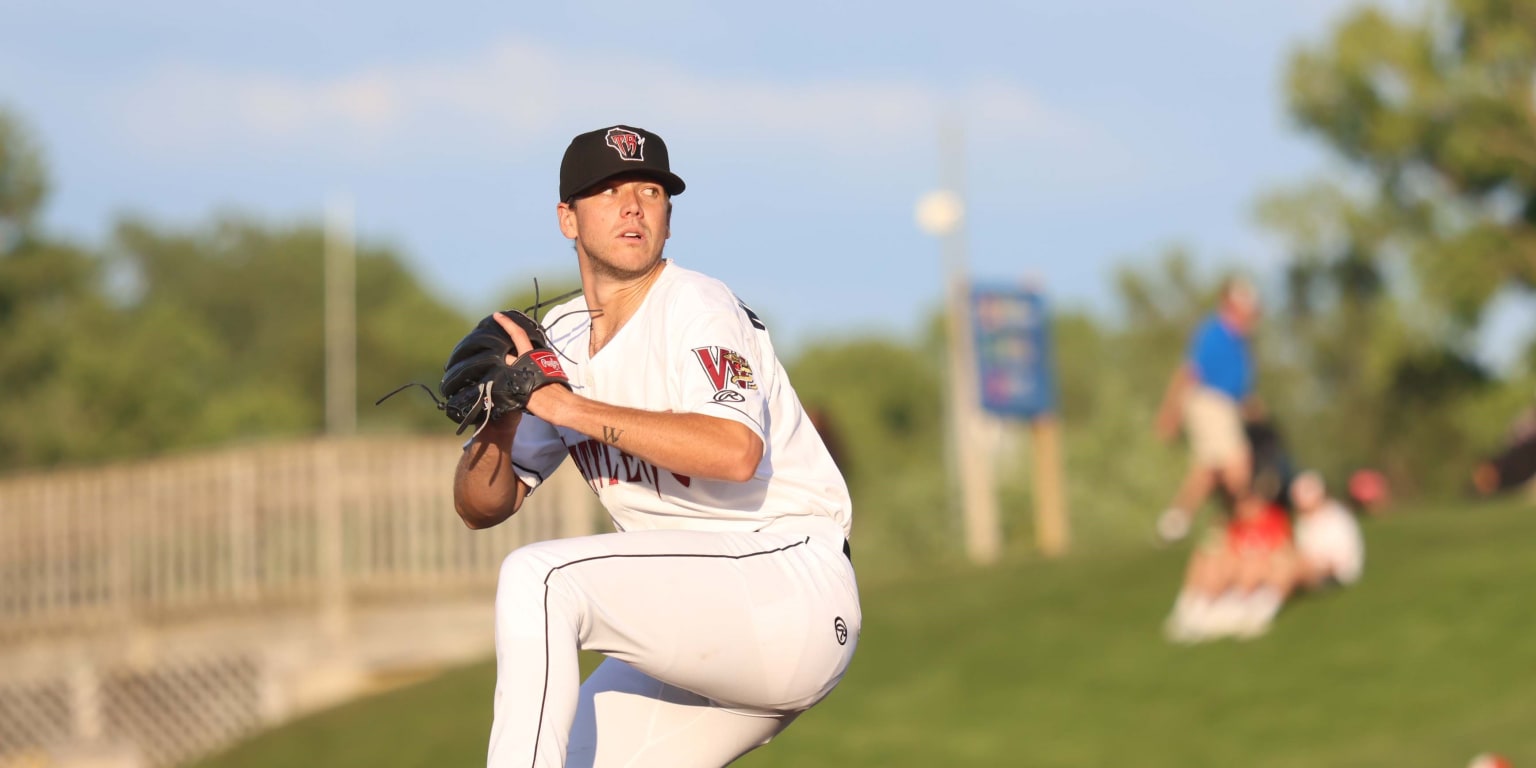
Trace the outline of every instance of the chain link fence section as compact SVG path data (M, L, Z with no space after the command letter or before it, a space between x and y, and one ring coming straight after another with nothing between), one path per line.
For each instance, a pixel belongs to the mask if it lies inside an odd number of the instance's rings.
M112 669L101 676L99 694L101 737L107 743L134 744L147 765L172 765L206 755L259 729L263 724L261 713L262 666L251 655L242 654L173 661L142 670Z
M69 743L75 732L70 680L60 676L28 679L13 679L0 682L0 768L17 768L44 764L43 746Z
M202 757L255 732L266 725L264 702L270 672L257 653L236 652L161 659L148 664L127 662L122 659L89 661L80 658L20 676L12 674L0 680L0 768L61 768L76 764L109 765L118 768L169 766Z

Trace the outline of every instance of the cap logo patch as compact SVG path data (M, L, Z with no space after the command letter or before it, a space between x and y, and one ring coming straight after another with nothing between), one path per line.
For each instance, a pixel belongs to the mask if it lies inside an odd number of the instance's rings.
M643 151L645 139L633 131L621 128L612 128L607 131L605 144L616 150L622 161L644 161Z

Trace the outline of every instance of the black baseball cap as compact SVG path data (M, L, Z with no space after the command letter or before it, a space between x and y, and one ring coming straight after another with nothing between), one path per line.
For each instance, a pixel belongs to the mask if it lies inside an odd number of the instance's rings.
M668 194L674 196L683 192L686 186L683 180L670 171L667 147L661 137L643 129L624 125L616 125L577 135L570 143L561 161L559 194L562 201L569 201L588 189L613 176L629 173L641 173L656 177Z

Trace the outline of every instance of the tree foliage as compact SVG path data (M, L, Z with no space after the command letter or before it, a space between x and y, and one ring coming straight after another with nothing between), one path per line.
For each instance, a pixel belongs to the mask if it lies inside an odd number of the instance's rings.
M1488 302L1502 287L1536 288L1536 115L1532 83L1536 78L1536 2L1525 0L1447 0L1433 4L1419 17L1394 18L1379 10L1364 8L1342 22L1328 40L1296 53L1287 80L1290 109L1301 126L1315 134L1364 175L1374 199L1349 211L1373 218L1376 232L1356 243L1369 249L1355 255L1365 261L1388 246L1411 267L1416 289L1449 321L1463 327L1475 325Z
M1326 39L1295 52L1287 80L1287 102L1298 124L1346 160L1352 176L1332 181L1318 181L1270 195L1260 206L1260 218L1288 241L1290 254L1284 272L1284 302L1277 319L1284 326L1282 404L1309 453L1335 469L1366 463L1386 468L1403 490L1450 490L1458 486L1472 457L1492 446L1504 420L1489 415L1504 409L1507 418L1528 395L1527 370L1489 372L1479 360L1477 345L1495 296L1536 289L1536 115L1531 84L1536 81L1536 3L1525 0L1442 0L1418 15L1395 17L1377 8L1363 8L1341 21Z
M0 109L0 255L13 250L34 233L37 214L44 204L48 191L48 179L41 150L35 144L19 118L4 109Z
M315 434L324 429L323 229L316 223L272 224L230 214L193 229L170 229L132 216L119 222L105 248L93 250L39 234L33 224L47 187L43 161L16 121L0 116L0 219L20 234L0 254L0 357L0 388L7 394L0 409L0 470L148 455L251 438ZM419 429L446 423L429 403L402 401L375 408L373 400L403 382L414 380L436 386L443 354L471 325L460 312L425 292L392 249L364 244L357 252L357 365L359 424L365 430Z
M922 354L923 345L884 339L828 340L812 345L788 365L788 373L804 405L825 412L844 449L838 457L853 496L859 522L857 535L861 548L903 555L913 559L932 559L953 552L954 538L943 534L953 527L946 495L943 419L941 405L942 370L932 363L932 354Z

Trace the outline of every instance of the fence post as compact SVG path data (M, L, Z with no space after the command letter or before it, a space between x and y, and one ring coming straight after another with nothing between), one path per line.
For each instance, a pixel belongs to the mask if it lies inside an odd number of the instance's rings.
M112 499L112 512L106 522L110 537L108 542L110 583L110 602L109 615L116 626L125 627L131 623L137 609L133 587L133 569L132 554L136 539L131 534L135 524L142 520L142 488L135 486L135 475L120 469L109 470L107 480L109 493Z
M316 565L318 579L320 624L324 638L339 647L345 644L349 631L349 621L344 566L342 470L337 440L322 439L316 443L315 479Z
M226 511L227 515L225 534L228 538L229 555L228 566L229 593L238 602L252 601L258 596L254 578L257 535L255 521L256 474L253 454L231 452L223 459L229 481Z
M76 742L94 743L100 740L102 735L100 704L100 680L96 669L84 658L77 658L71 666L69 675L70 707L72 715L72 736Z

